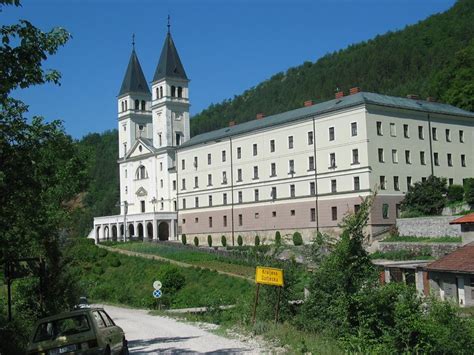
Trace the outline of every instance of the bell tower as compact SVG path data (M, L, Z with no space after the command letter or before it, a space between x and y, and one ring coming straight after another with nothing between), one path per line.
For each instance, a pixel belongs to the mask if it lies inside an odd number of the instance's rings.
M171 35L169 21L168 24L168 31L162 49L158 64L156 68L152 83L152 108L153 130L153 143L156 148L165 147L176 147L182 144L190 138L189 95L189 80L187 77Z

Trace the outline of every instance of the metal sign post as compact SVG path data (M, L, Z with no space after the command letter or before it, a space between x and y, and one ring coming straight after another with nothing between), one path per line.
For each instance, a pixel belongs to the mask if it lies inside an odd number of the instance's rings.
M275 322L278 322L280 301L281 297L281 291L284 285L283 269L281 269L266 267L256 267L256 273L255 280L257 285L256 292L255 301L253 310L252 323L255 324L256 315L256 311L258 303L260 284L266 285L275 286L279 287L278 296L278 300L275 309Z

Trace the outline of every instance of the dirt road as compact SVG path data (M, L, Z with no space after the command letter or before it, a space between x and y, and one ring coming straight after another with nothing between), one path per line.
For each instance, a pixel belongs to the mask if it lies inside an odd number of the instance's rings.
M106 305L101 305L105 309L118 325L124 329L127 338L129 342L129 350L131 354L242 354L257 354L264 352L255 341L244 342L215 335L196 326L180 322L170 318L150 315L144 310L129 309Z

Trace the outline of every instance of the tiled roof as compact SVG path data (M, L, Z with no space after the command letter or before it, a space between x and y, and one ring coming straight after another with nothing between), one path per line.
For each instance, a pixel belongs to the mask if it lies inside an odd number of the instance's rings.
M367 92L362 92L355 94L323 102L312 106L300 108L266 117L262 119L253 120L237 125L216 130L198 135L181 145L182 148L230 137L294 121L360 105L367 104L413 110L429 113L435 113L474 118L474 113L460 109L451 105L435 102L395 97Z
M474 242L464 246L441 258L427 265L425 269L431 271L446 271L450 272L473 273L474 275Z
M452 221L451 220L450 224L459 224L474 223L474 213L469 213L471 214L468 214Z

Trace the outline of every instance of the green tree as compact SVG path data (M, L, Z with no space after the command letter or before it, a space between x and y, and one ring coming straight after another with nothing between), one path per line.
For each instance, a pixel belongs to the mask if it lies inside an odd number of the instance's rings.
M298 232L294 232L292 239L293 239L293 243L296 247L297 246L303 245L303 239L300 233Z
M241 235L238 235L237 242L238 246L242 246L243 244L243 239Z
M446 179L434 176L430 176L424 181L416 182L412 188L407 193L402 203L402 211L416 211L426 215L438 215L446 204L446 193L447 195Z
M211 235L208 235L207 238L207 240L209 247L212 247L212 239Z
M464 199L468 204L473 205L474 205L474 178L469 178L464 180Z

